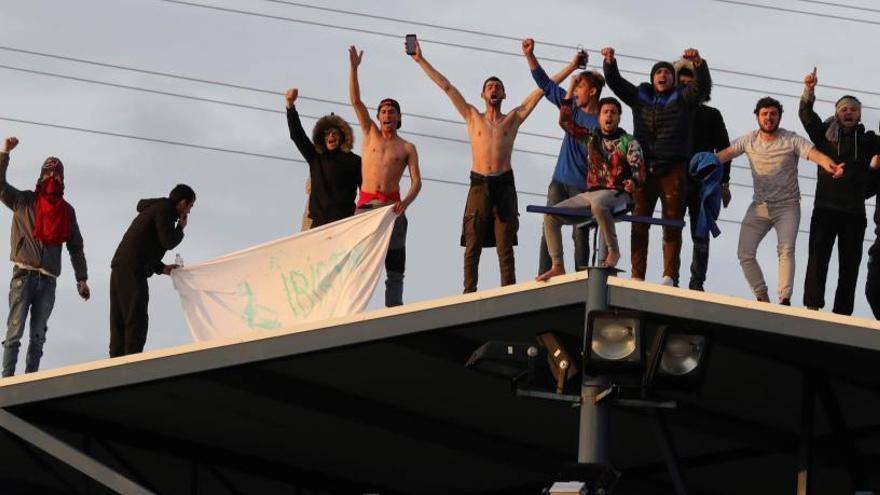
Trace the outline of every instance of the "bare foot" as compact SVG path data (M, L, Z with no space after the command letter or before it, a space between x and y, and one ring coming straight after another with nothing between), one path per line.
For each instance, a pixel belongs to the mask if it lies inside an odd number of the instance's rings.
M620 257L619 251L609 249L608 253L603 264L606 267L612 268L616 266L619 261Z
M563 265L552 265L550 269L544 273L536 277L535 281L540 281L544 282L549 280L550 278L558 275L562 275L566 273Z

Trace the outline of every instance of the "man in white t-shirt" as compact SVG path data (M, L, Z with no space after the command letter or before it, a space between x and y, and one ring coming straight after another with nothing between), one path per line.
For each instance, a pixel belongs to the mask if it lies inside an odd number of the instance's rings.
M798 182L798 162L800 157L816 163L836 179L843 175L843 164L836 164L826 155L817 150L809 141L793 132L779 128L782 111L782 104L769 96L759 100L754 111L760 128L735 140L730 147L717 153L718 160L724 163L744 153L748 156L754 184L753 200L743 219L738 244L737 255L748 283L758 301L769 302L768 289L761 269L756 259L757 247L772 227L777 233L777 250L779 262L778 298L780 304L790 305L795 267L794 253L800 218L800 194Z

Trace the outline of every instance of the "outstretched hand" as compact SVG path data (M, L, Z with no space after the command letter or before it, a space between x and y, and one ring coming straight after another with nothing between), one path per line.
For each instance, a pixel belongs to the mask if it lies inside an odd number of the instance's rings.
M534 54L534 50L535 44L534 39L531 38L527 38L522 41L522 50L523 54L527 56L531 56Z
M285 96L286 105L288 109L294 108L293 107L298 95L298 88L291 88L286 91Z
M809 72L804 78L804 83L805 87L811 91L814 90L818 82L817 75L817 69L815 66L810 74Z
M698 50L693 48L688 48L683 51L682 57L686 60L691 61L695 65L699 65L702 63L702 59L700 55Z
M361 49L360 53L353 44L349 49L350 64L352 68L357 68L360 64L362 60L364 52Z
M613 62L615 58L615 52L614 48L610 47L602 48L601 53L604 59L604 62L609 64Z
M12 151L18 144L19 142L18 138L14 137L7 137L4 141L4 147L3 151L7 152L7 153Z

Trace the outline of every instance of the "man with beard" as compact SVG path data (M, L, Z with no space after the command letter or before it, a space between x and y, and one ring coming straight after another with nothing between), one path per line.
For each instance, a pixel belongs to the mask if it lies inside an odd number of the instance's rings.
M183 239L188 217L196 199L194 189L184 184L177 184L166 198L141 199L136 206L138 214L125 233L111 261L110 294L110 358L142 352L145 344L148 328L148 309L149 295L148 278L155 274L168 275L179 266L175 264L167 265L162 262L165 252L177 246Z
M421 182L417 151L414 145L400 138L397 131L401 126L400 104L389 97L379 102L377 113L379 127L374 123L361 99L357 71L364 55L352 45L349 50L350 62L350 78L349 83L350 99L364 137L362 156L363 181L357 205L356 214L392 204L397 215L385 261L386 277L385 305L389 307L402 305L403 283L406 256L405 243L408 224L405 212L421 190ZM400 183L404 170L409 170L410 187L405 199L400 197Z
M702 179L688 174L686 189L686 205L688 212L693 249L689 289L703 291L708 267L709 253L709 237L702 238L696 232L702 206ZM706 99L695 108L693 118L693 152L717 152L730 146L729 137L722 115L716 108L706 105L710 98L710 88L706 93ZM692 65L688 61L682 60L676 63L676 73L679 84L686 85L693 82L694 76ZM730 162L724 162L723 167L723 175L721 181L721 192L723 207L727 207L731 198L729 186L730 174Z
M515 267L513 246L517 245L518 217L518 206L511 160L514 141L520 126L533 110L544 93L538 89L529 94L520 106L505 114L501 110L501 105L506 96L503 82L494 75L485 80L481 94L485 104L485 112L481 112L467 101L455 87L423 57L421 49L417 44L416 52L412 57L449 98L455 108L466 122L472 151L472 166L469 191L463 220L461 244L465 247L464 260L464 292L469 293L477 290L479 259L483 248L495 246L499 261L502 287L516 283ZM523 41L523 51L527 51L527 43Z
M291 138L308 164L310 172L308 203L307 211L310 222L303 230L309 229L349 217L354 214L357 191L362 182L361 161L359 156L351 152L354 140L351 128L345 120L333 114L320 118L315 124L310 141L303 128L294 104L298 95L298 88L291 88L285 93L288 125Z
M650 72L650 82L635 86L622 77L618 68L614 48L602 48L605 76L608 85L620 99L632 109L635 137L642 146L647 170L646 182L634 192L634 215L651 217L658 199L661 203L663 219L682 220L685 212L687 165L692 153L692 117L694 110L706 97L711 86L711 80L707 64L696 49L685 49L682 56L694 66L694 80L688 85L676 85L674 66L667 62L656 62ZM681 227L663 226L663 274L661 284L678 285L682 236ZM632 251L632 279L644 280L646 275L649 234L649 224L633 222L631 239Z
M14 265L9 297L9 309L6 338L3 343L2 377L14 375L26 318L30 315L30 339L26 357L25 373L38 371L46 336L47 323L55 302L56 280L61 270L61 246L66 243L77 282L77 291L84 300L89 300L90 292L87 282L87 268L82 238L73 207L63 199L64 181L63 163L57 157L49 157L44 161L35 191L19 191L5 180L11 152L20 142L14 137L7 137L0 152L0 200L13 211L10 258Z
M565 132L559 154L547 194L547 206L552 206L586 191L586 154L584 143ZM593 71L582 71L572 79L574 86L573 99L567 100L572 106L573 122L579 126L591 130L597 127L598 102L605 83L604 77ZM528 38L523 43L523 49L533 78L538 87L542 89L547 100L560 108L567 92L558 84L573 72L581 62L585 66L587 61L586 52L578 53L572 61L553 76L549 76L540 65L534 53L534 40ZM589 245L587 228L582 227L573 227L575 270L584 270L589 263ZM539 256L539 275L551 269L551 258L548 251L545 237L542 233Z
M843 176L836 180L823 170L818 170L815 200L810 225L808 261L805 280L803 304L810 309L819 309L825 306L824 294L829 262L834 244L837 239L839 275L833 308L834 313L852 315L856 287L866 227L865 193L869 178L871 158L880 151L877 135L870 131L866 132L861 123L861 103L854 96L843 96L835 103L835 116L823 122L813 109L817 77L815 69L804 77L804 91L800 101L799 117L814 145L834 160L845 164Z
M799 157L815 162L833 178L838 180L844 173L844 164L836 164L832 159L818 150L803 137L779 127L782 111L782 104L770 97L764 97L758 101L754 112L760 128L735 140L731 146L717 153L718 161L725 163L744 153L748 156L754 184L753 199L741 223L737 253L745 278L758 301L769 302L768 289L761 269L756 259L756 252L761 241L771 228L777 233L778 272L778 299L780 304L790 305L795 267L794 253L800 218L800 194L797 174Z
M644 165L641 149L637 141L619 127L622 106L615 98L604 98L599 101L599 113L598 128L591 130L574 123L570 102L561 106L560 124L567 133L584 142L587 152L587 166L586 191L555 205L561 208L589 208L596 221L606 247L605 267L616 267L620 255L612 211L630 202L632 192L644 179ZM561 224L582 221L575 218L545 214L544 225L545 236L552 261L551 268L536 278L540 282L565 273L561 245ZM571 88L567 96L571 97Z

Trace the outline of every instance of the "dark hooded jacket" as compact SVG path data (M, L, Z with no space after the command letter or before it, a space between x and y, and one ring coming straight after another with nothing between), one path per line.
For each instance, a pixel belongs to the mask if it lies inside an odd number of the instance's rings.
M635 86L620 75L616 60L604 64L604 74L608 85L617 96L632 109L635 137L642 147L649 173L661 173L669 164L688 162L692 153L692 121L695 109L701 102L705 101L711 87L711 80L708 66L705 60L694 71L694 81L687 85L678 84L672 90L658 95L650 82Z
M818 171L814 207L854 214L864 218L866 213L864 204L868 185L871 181L870 176L878 174L870 171L870 162L872 157L880 152L880 139L873 131L866 131L861 123L851 131L840 130L834 142L825 136L832 119L823 122L813 109L814 98L801 97L799 109L799 117L811 140L818 150L826 154L836 163L845 163L843 176L837 179L820 167Z
M319 119L314 128L311 142L307 137L295 108L287 109L287 117L290 136L309 166L310 170L311 192L309 198L309 215L312 220L312 228L349 217L354 214L357 191L362 182L361 157L351 152L354 141L352 130L348 123L340 117L332 114ZM324 148L324 131L331 127L336 127L343 133L344 142L336 149L330 152Z
M174 202L170 199L166 198L141 199L137 205L137 215L124 235L111 261L111 267L126 267L132 269L145 278L162 272L165 266L162 260L167 250L174 249L184 238L183 228L175 225L179 217Z

